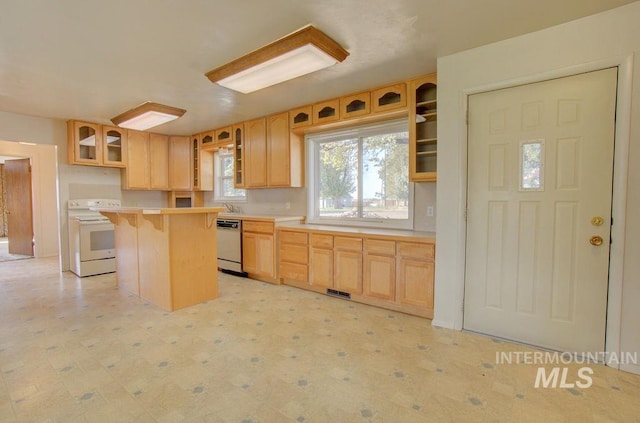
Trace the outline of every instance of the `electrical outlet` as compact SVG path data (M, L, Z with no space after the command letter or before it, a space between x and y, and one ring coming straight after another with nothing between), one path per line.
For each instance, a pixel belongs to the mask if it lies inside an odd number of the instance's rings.
M434 210L433 206L429 206L428 208L427 206L427 216L429 217L433 217L434 215Z
M285 209L289 210L291 208L291 204L290 202L286 202L285 205Z

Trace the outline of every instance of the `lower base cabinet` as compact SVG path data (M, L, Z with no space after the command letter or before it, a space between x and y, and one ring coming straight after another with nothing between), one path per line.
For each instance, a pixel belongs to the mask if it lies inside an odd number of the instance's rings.
M267 222L257 222L243 221L243 230L242 234L243 246L243 270L255 278L261 280L269 282L275 282L276 275L275 268L275 261L274 224Z
M279 278L282 283L326 294L329 288L350 295L351 300L433 319L435 245L432 238L408 242L399 237L374 238L366 235L352 236L344 236L326 231L281 228L278 235L280 242L278 266Z

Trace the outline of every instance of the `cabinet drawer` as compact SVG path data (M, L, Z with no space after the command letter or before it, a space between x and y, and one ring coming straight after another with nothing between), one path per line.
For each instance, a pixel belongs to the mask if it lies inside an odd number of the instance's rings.
M346 237L342 237L336 236L334 240L334 244L335 248L340 250L347 251L362 251L362 239L360 238Z
M435 256L435 245L433 244L410 243L406 242L399 242L397 245L397 255L404 257L410 257L423 260L433 260Z
M279 277L283 280L290 280L302 282L306 283L308 280L308 265L282 262L281 262L279 271L280 271Z
M289 243L290 244L298 244L306 246L308 243L307 233L300 232L296 232L281 230L280 233L280 240L281 244Z
M280 245L280 258L281 262L289 262L301 264L308 264L308 248L297 245L284 243Z
M396 247L394 241L384 240L370 239L365 240L365 249L368 254L375 254L382 255L395 256Z
M243 231L250 232L267 233L274 234L274 223L270 222L246 221L246 219L243 223Z
M320 248L333 249L333 235L328 235L312 233L311 236L311 243L312 247Z

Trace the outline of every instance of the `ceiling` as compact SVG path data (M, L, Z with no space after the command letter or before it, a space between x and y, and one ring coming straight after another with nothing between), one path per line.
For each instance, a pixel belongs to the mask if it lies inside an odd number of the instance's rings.
M62 119L77 119L106 124L115 116L148 100L186 109L187 113L176 121L154 128L156 132L187 135L437 71L435 58L555 25L629 3L633 0L256 0L0 0L0 111ZM249 94L240 94L211 83L204 73L311 23L334 39L351 53L345 61L325 70Z

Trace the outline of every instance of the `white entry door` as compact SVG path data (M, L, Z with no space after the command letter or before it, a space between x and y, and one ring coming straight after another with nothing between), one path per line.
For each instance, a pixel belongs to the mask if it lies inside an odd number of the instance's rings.
M469 96L467 235L464 319L465 329L556 350L578 352L604 351L608 281L617 67L603 70Z

